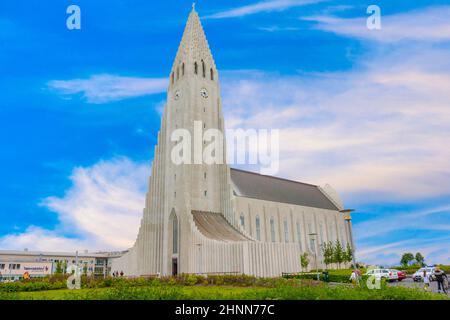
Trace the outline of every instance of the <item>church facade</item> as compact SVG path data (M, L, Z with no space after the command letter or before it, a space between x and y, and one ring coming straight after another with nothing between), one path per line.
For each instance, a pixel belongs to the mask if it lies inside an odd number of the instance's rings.
M112 262L111 271L123 271L126 276L171 275L182 273L216 274L221 273L235 273L269 277L301 271L300 255L307 251L311 260L309 268L321 267L321 244L327 241L340 241L343 246L352 245L351 224L346 219L342 202L330 186L322 187L230 168L227 164L177 164L172 161L172 150L179 141L173 141L172 133L179 128L183 128L194 134L195 123L201 122L204 129L213 128L224 132L224 122L220 92L219 75L197 13L194 8L189 16L170 76L166 103L162 118L143 215L135 244L127 253ZM225 145L222 152L226 154Z

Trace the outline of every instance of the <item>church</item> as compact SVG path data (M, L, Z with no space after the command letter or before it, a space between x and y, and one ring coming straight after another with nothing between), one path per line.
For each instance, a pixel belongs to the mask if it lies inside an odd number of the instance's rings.
M227 163L213 163L175 164L171 158L171 150L177 142L171 139L174 130L184 128L190 132L194 132L194 122L202 121L204 128L214 128L224 132L225 127L223 115L218 72L195 6L189 16L170 75L166 103L163 114L152 166L143 214L135 243L122 257L113 260L111 272L122 271L127 276L174 275L183 273L208 274L244 274L262 277L274 277L289 273L301 271L300 256L307 251L311 260L308 269L322 268L321 244L330 241L353 246L350 217L338 195L329 185L323 187L231 168Z

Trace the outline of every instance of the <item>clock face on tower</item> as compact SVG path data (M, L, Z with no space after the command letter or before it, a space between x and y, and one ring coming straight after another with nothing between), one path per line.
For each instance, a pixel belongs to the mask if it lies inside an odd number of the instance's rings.
M181 92L178 90L177 90L174 95L174 99L177 100L181 97Z
M208 99L208 92L206 88L202 88L200 91L201 96L206 99L207 97Z

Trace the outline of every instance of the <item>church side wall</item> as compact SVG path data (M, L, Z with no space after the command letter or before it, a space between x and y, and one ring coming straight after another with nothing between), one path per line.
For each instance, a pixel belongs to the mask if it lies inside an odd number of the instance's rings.
M278 243L297 244L299 255L293 259L299 260L300 253L306 252L310 253L311 262L310 265L316 265L313 260L315 251L317 252L319 267L324 267L322 260L321 244L325 242L330 241L334 243L339 240L344 248L349 242L349 237L343 215L339 211L308 207L243 197L236 197L236 205L235 220L241 222L241 216L244 216L244 225L239 225L243 230L253 238L257 239L257 233L256 221L258 216L260 222L259 233L260 241L269 244L269 252L271 249L270 245ZM314 242L315 249L311 240L310 233L318 233ZM271 219L273 219L274 228L271 225Z

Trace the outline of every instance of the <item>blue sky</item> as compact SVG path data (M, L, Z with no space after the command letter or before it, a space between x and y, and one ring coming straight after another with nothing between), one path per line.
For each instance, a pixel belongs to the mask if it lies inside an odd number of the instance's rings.
M354 227L359 260L383 264L396 264L401 253L422 251L430 263L450 261L450 75L450 3L446 1L354 1L271 0L267 1L197 1L197 7L221 77L224 111L228 127L261 127L282 129L280 176L322 185L328 182L339 191L347 207L356 209ZM124 249L132 245L142 211L144 195L171 67L191 5L190 1L133 1L132 5L124 1L19 1L0 2L0 180L0 249L76 250ZM368 30L366 9L371 3L381 7L382 30ZM81 7L81 30L67 30L66 9L71 3Z

